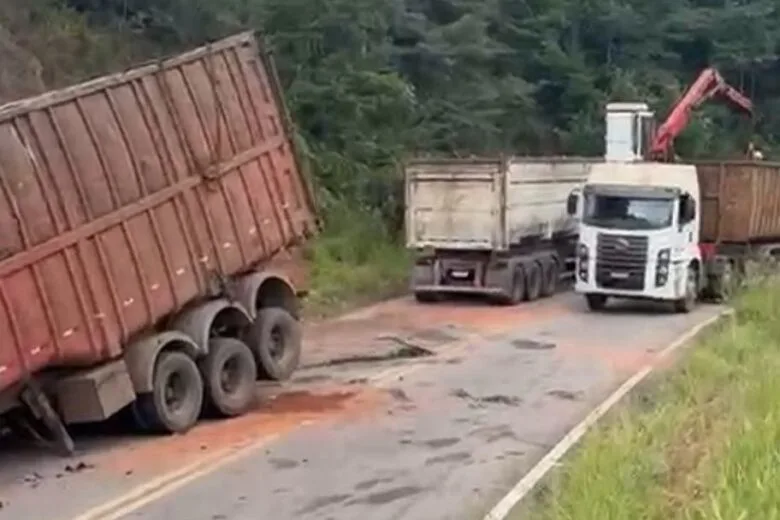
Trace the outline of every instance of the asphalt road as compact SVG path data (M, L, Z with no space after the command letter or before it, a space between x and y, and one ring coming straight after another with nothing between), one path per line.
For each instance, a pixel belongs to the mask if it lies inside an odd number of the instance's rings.
M87 519L107 518L212 520L301 519L480 519L502 495L589 411L659 351L695 325L720 312L719 306L703 306L690 315L676 315L652 304L630 303L596 314L588 313L580 297L570 293L508 310L469 303L455 303L423 307L405 299L387 304L314 332L308 365L291 385L271 391L276 397L245 419L207 424L184 437L160 439L86 437L80 440L84 450L74 462L18 452L0 454L0 518Z

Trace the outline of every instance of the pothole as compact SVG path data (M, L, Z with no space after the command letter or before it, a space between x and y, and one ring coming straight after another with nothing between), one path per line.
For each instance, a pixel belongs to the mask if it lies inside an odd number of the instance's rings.
M549 342L543 342L525 339L515 339L510 342L515 348L523 350L548 350L556 348L556 344Z

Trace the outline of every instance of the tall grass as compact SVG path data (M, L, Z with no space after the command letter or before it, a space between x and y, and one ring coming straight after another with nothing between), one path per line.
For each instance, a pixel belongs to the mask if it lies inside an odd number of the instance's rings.
M684 519L780 519L780 435L780 284L773 282L751 289L737 300L735 318L701 341L680 366L651 382L605 425L594 430L537 497L526 516L537 520Z
M311 290L307 300L307 310L309 314L318 316L329 315L345 310L349 307L375 299L399 294L406 289L410 266L410 257L403 245L402 237L392 232L378 213L363 209L357 209L344 201L329 206L326 212L323 233L309 246L308 257L311 263Z

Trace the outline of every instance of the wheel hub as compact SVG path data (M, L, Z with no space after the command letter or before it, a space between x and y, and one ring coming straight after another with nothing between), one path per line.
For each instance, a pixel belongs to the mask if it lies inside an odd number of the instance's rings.
M270 353L273 358L278 360L283 356L285 348L284 334L280 327L273 327L270 334L271 338Z
M228 394L234 393L241 384L241 373L240 360L236 357L230 357L224 364L220 373L220 386L223 391Z
M167 383L164 388L164 399L166 407L170 410L175 412L180 409L184 401L186 394L186 384L180 373L172 373L168 379Z

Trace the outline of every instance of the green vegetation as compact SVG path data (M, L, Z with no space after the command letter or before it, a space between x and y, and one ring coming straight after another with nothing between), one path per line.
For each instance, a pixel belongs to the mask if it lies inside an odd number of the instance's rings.
M529 518L540 520L586 519L703 519L777 518L780 511L780 496L773 484L780 479L778 442L780 438L780 379L780 287L774 282L765 286L752 289L737 301L735 318L721 325L718 331L703 338L682 364L640 392L613 417L587 435L577 452L564 464L537 498Z
M407 288L406 281L409 271L409 256L396 237L390 233L379 216L357 211L344 203L336 208L332 208L326 213L330 219L323 233L311 248L312 289L307 299L308 311L315 316L331 315L344 310L349 306L365 303L371 299L398 295Z
M245 28L261 29L274 51L296 125L314 170L328 230L312 254L326 301L373 288L370 278L391 285L401 283L404 270L394 268L404 257L400 243L401 199L398 162L408 155L423 153L457 155L497 153L591 155L601 154L604 104L609 100L646 100L662 115L703 66L714 64L733 82L757 100L761 118L754 123L770 156L780 128L780 83L775 57L780 14L773 0L722 2L711 0L543 0L117 0L3 0L0 4L0 99L8 100L123 67L136 62L203 43ZM709 104L693 122L677 146L681 156L741 155L754 128L723 105ZM333 261L387 264L382 272L367 276L368 263L342 270L332 281ZM342 237L365 237L364 226L391 242L355 244ZM360 217L330 216L330 210Z

